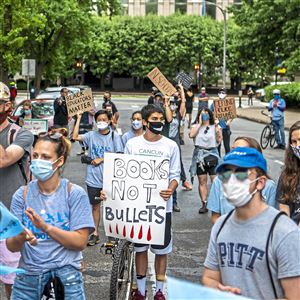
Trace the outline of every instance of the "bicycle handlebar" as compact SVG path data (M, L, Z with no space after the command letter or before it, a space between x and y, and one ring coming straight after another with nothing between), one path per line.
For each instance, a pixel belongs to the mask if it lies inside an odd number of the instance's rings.
M263 111L265 110L261 110L261 114L266 116L270 118L271 118L271 115L268 114Z

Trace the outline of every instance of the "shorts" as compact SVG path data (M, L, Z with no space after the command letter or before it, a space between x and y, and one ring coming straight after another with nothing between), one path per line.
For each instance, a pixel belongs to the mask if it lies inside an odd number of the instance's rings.
M203 165L204 171L201 167L199 163L197 165L197 173L198 177L200 175L205 175L207 174L211 176L216 175L216 170L215 172L216 166L208 166L204 165L204 167Z
M19 263L20 255L20 253L18 252L11 252L7 249L5 240L1 240L0 243L0 265L4 265L10 267L17 268ZM0 276L0 280L5 284L13 284L15 279L16 275L17 274L13 273L11 274Z
M90 203L92 205L100 204L101 200L98 198L100 197L100 193L102 190L102 188L99 188L91 187L87 185L87 191ZM94 199L97 197L98 199Z
M134 251L138 253L147 251L150 247L150 249L153 254L160 255L164 255L168 254L172 252L172 234L171 227L172 215L171 211L166 213L165 230L165 238L164 245L153 245L141 244L135 243L134 246Z
M191 114L193 110L193 106L186 106L186 114Z

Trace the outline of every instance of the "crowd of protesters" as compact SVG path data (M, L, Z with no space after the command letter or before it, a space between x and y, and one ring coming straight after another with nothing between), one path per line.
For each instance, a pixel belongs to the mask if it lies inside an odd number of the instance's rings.
M39 135L33 146L34 138L30 132L22 128L22 122L16 124L9 118L16 100L12 98L10 88L0 82L0 199L24 226L24 231L19 235L0 241L0 265L22 268L27 273L0 277L5 286L7 299L42 299L49 281L55 278L63 289L64 299L85 299L84 283L82 273L83 251L86 246L93 246L99 243L100 203L106 199L103 189L104 152L134 155L159 149L160 157L170 160L169 183L167 188L160 191L161 201L166 201L166 215L164 245L135 244L136 288L132 300L142 300L147 298L146 286L148 262L148 248L155 256L156 289L154 300L165 300L164 287L167 271L167 257L173 250L172 225L172 212L180 213L177 191L180 184L187 193L193 189L194 178L197 174L199 196L201 205L199 209L200 215L211 211L212 230L205 261L202 283L208 287L254 299L299 299L300 295L300 120L290 127L287 146L282 128L285 103L278 90L273 90L274 97L268 107L273 116L277 146L285 150L285 161L278 183L274 181L268 172L267 162L257 141L251 137L241 136L230 142L232 120L216 119L213 105L209 106L209 96L204 86L198 95L199 105L193 121L193 104L196 97L191 89L185 90L180 81L175 94L166 97L154 87L147 103L141 110L134 111L130 118L131 129L121 136L117 130L120 114L110 92L105 92L102 105L88 112L78 112L74 126L71 131L66 101L67 89L63 87L60 97L54 101L54 126L50 131ZM86 167L86 187L80 187L62 176L71 148L70 135L73 142L78 141L81 147L80 160ZM181 133L185 124L194 145L190 155L190 166L191 184L187 179L182 157L183 139ZM21 119L34 118L30 101L24 101ZM218 94L218 100L226 100L227 94L223 88ZM221 146L223 142L225 152L223 157Z

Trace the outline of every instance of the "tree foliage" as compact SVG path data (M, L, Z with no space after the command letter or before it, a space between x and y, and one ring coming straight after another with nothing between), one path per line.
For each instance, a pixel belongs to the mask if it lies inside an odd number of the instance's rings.
M99 76L109 71L120 74L126 74L142 78L146 76L149 71L156 66L167 76L174 77L178 71L182 70L189 72L194 64L204 63L205 65L207 80L211 80L218 72L222 64L222 32L222 25L209 18L202 18L191 16L186 16L176 15L169 17L162 17L151 15L146 17L122 17L118 16L111 19L105 18L96 18L95 21L94 31L88 49L88 53L86 59L91 67L93 72Z

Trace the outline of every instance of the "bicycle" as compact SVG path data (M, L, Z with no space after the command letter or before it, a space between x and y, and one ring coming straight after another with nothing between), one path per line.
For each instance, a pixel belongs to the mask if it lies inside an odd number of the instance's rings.
M134 281L135 276L134 275L134 244L126 240L115 239L114 241L110 241L104 244L102 247L105 247L105 254L112 254L113 263L112 266L110 282L110 300L130 300L136 288Z
M262 110L261 113L262 114L270 118L270 122L263 128L260 139L260 144L262 149L266 149L270 142L270 147L272 147L273 148L275 144L275 134L274 127L272 123L272 119L271 115L267 114Z

